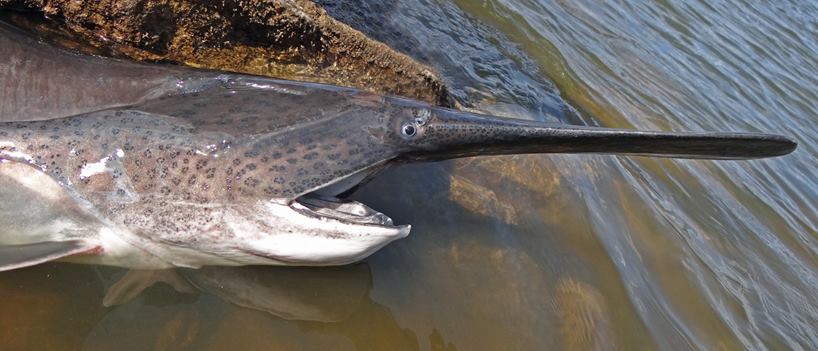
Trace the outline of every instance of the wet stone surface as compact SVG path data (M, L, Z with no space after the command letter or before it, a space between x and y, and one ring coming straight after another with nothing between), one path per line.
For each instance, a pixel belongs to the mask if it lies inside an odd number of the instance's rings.
M35 11L35 17L41 13L50 19L47 23L18 19L27 28L78 36L76 40L114 56L143 61L169 61L202 68L223 70L288 79L320 82L355 87L379 93L405 96L443 106L453 106L454 102L442 81L434 70L334 19L320 7L309 1L238 1L206 2L186 0L100 1L41 0L0 0L0 9Z

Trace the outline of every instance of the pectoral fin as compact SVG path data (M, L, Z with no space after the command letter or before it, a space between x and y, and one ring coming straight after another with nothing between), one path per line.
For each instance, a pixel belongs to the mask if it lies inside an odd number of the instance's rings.
M103 305L109 307L124 304L132 300L146 289L157 283L162 282L171 286L176 290L183 293L193 293L197 290L191 284L174 269L166 270L129 270L121 279L111 286L103 299Z
M69 240L71 241L47 242L42 242L30 244L16 245L6 245L0 246L0 271L16 269L35 265L77 254L92 252L100 248L96 245L82 240Z

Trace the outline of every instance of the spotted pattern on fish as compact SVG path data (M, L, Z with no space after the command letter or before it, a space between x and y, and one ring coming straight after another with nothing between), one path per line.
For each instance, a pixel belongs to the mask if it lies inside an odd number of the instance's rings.
M167 241L202 240L202 233L224 233L221 206L239 206L261 200L290 201L303 194L370 167L375 167L395 157L399 149L389 146L403 141L395 137L387 103L374 108L370 95L358 100L351 92L289 87L289 94L277 95L264 91L244 90L232 82L208 90L168 99L159 99L129 108L102 111L54 120L0 124L0 158L15 158L38 168L90 201L110 217L129 227L169 234Z

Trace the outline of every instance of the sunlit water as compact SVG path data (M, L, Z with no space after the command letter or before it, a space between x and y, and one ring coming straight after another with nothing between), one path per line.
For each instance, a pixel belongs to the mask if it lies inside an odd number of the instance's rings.
M330 14L438 69L464 107L524 118L639 129L764 131L790 135L801 143L795 154L776 159L745 162L684 161L602 156L571 156L489 158L403 167L389 171L353 195L402 223L413 223L413 235L382 250L360 265L331 269L230 268L175 272L176 278L192 284L177 291L168 284L156 284L114 308L102 306L105 294L127 271L115 268L54 264L0 274L0 349L174 350L195 349L361 349L365 350L652 349L818 349L818 73L818 7L808 2L673 1L601 3L589 1L419 1L353 3L323 0Z

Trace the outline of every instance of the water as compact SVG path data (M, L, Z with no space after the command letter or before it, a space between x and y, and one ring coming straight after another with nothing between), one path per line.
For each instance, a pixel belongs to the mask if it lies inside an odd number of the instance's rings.
M126 272L116 268L53 264L1 274L0 283L0 345L12 349L324 349L403 350L592 349L784 349L809 350L818 348L818 147L818 98L818 6L808 2L676 1L609 2L524 0L456 1L347 2L323 0L330 14L438 69L464 107L524 118L638 129L766 131L790 135L801 143L795 154L771 160L717 162L572 155L474 159L393 169L354 195L401 223L413 223L413 235L380 251L361 265L331 269L232 268L167 273L163 280L193 282L194 286L153 285L124 303L110 308L101 304L106 293Z

